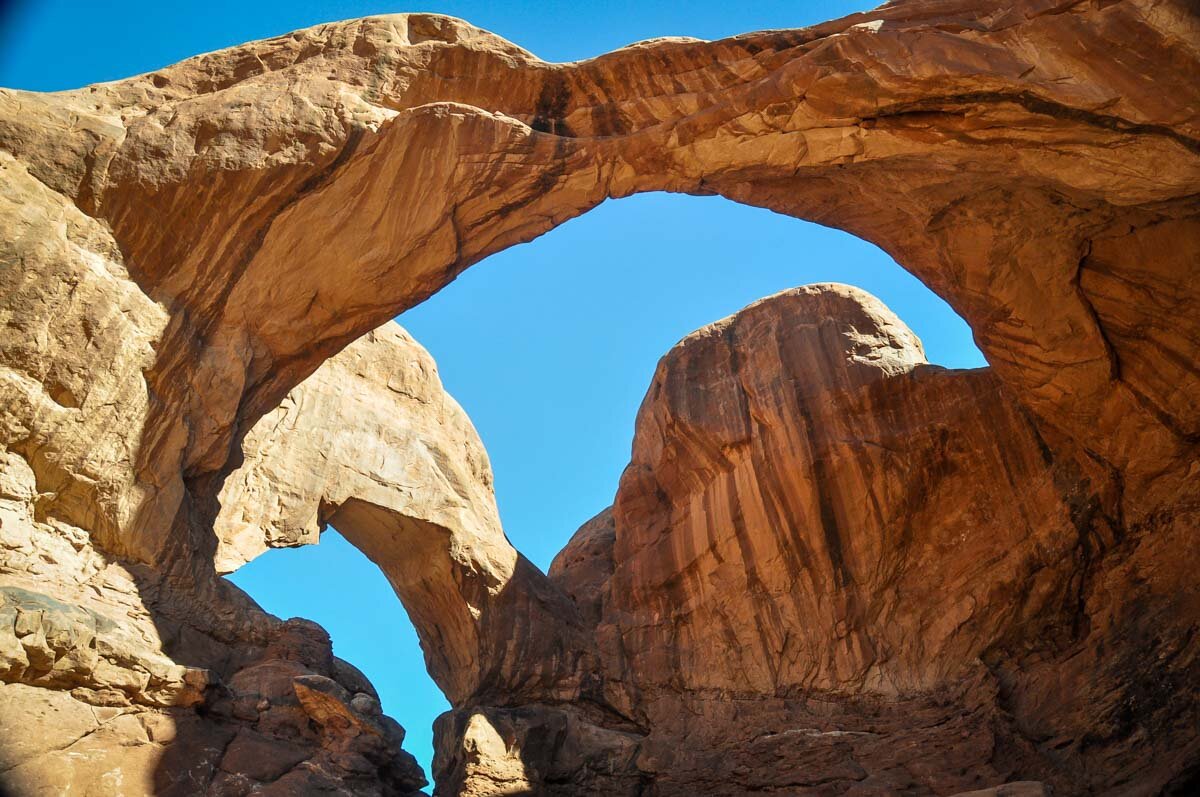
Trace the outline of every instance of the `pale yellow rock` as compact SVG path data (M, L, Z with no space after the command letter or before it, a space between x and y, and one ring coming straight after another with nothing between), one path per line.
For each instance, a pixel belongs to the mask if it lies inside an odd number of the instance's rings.
M511 574L516 554L503 543L486 452L465 413L442 388L431 357L396 324L389 323L358 340L322 366L251 429L242 443L244 462L225 482L219 497L223 508L214 525L219 539L216 566L219 572L230 572L269 548L315 543L323 526L352 497L416 522L436 525L455 532L455 546L479 561L480 575L502 581Z
M7 330L0 340L0 442L31 465L43 512L86 529L112 551L121 552L139 544L162 545L161 530L175 513L184 491L177 458L184 439L176 433L152 460L140 460L151 402L142 373L156 361L155 345L169 318L165 310L147 298L127 274L121 253L105 224L87 216L66 198L48 188L7 152L0 152L0 227L6 231L0 249L0 322Z
M468 720L461 744L467 761L463 780L467 784L461 793L473 797L485 797L489 795L514 795L530 793L535 784L531 784L519 748L509 744L491 724L486 716L475 712Z
M325 363L252 428L243 441L243 465L226 479L219 498L223 509L216 519L218 571L230 571L269 548L316 543L321 530L330 523L384 571L424 641L427 663L436 680L452 699L463 699L482 686L489 642L484 613L524 592L528 579L545 580L526 566L518 568L518 556L501 531L486 452L467 416L442 387L432 357L399 326L390 322L359 339ZM520 632L522 637L543 633L553 642L558 619L548 612L540 618L541 628ZM540 611L537 601L526 610Z

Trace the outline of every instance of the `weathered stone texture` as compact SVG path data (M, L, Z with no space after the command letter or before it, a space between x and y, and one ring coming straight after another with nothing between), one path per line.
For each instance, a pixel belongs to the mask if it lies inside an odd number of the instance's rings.
M1131 782L1153 791L1189 768L1200 748L1193 731L1196 705L1176 692L1200 673L1191 631L1200 608L1187 555L1167 555L1169 530L1134 530L1165 538L1130 540L1110 474L1059 438L1048 439L990 370L949 371L926 364L919 342L897 318L870 296L846 286L818 284L775 295L685 338L662 359L639 415L632 456L610 512L585 525L551 567L552 576L596 623L605 698L645 734L637 762L661 794L739 794L772 789L950 793L1030 774L1070 794ZM1155 666L1133 665L1133 651L1153 652ZM1149 576L1147 557L1162 557Z
M153 73L52 95L0 89L0 723L27 714L36 733L4 750L6 779L32 788L243 793L252 788L404 793L420 782L361 678L336 662L319 631L267 616L217 574L272 545L304 543L332 520L382 567L416 618L431 669L455 707L439 724L439 789L673 794L766 791L955 793L1025 778L1066 793L1185 792L1197 784L1197 519L1200 515L1200 313L1200 21L1186 1L903 0L809 29L753 33L719 41L656 39L582 62L554 65L463 21L417 13L334 23L189 59ZM928 367L910 333L874 301L846 289L807 289L770 300L687 340L664 360L637 425L632 460L609 515L589 525L546 578L509 546L496 520L485 456L461 412L441 392L426 356L391 326L352 346L489 254L530 239L606 200L649 189L714 194L843 229L880 245L968 320L992 369L959 374Z

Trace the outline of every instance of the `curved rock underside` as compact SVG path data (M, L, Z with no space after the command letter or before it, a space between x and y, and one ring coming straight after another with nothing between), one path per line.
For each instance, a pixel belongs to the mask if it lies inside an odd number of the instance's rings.
M405 14L332 24L191 59L151 74L56 94L0 91L0 776L9 790L35 794L411 793L424 782L369 686L311 623L273 619L218 576L270 546L305 544L330 522L381 566L415 620L430 670L455 707L436 724L439 794L954 793L1008 784L1002 793L1186 794L1200 783L1197 546L1200 511L1200 84L1200 22L1187 2L901 1L809 29L755 33L715 42L657 39L583 62L555 65L457 19ZM442 391L428 355L388 321L491 253L531 238L607 199L650 189L713 194L841 228L880 245L966 317L992 367L959 373L928 366L912 333L869 296L837 285L781 293L689 337L664 358L637 421L632 457L611 509L583 527L544 577L507 544L497 520L486 457L464 414Z

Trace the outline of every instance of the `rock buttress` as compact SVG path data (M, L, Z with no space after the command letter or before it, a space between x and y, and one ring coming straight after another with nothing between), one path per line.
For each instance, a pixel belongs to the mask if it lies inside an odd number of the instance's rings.
M549 571L595 626L606 698L640 733L635 767L656 794L837 793L948 794L1015 780L1043 781L1064 794L1146 792L1182 787L1200 754L1196 702L1183 696L1200 672L1195 634L1200 597L1188 574L1196 564L1168 523L1131 527L1118 512L1119 485L1092 457L1044 434L991 370L952 371L928 365L917 338L876 299L847 286L817 285L777 294L685 338L662 359L638 416L632 454L611 509L584 526Z

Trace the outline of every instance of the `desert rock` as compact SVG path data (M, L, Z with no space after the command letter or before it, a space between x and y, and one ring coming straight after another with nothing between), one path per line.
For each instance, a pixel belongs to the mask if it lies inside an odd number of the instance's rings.
M28 715L37 733L3 751L6 780L30 791L241 793L271 780L276 789L406 793L422 782L359 675L337 662L320 630L267 616L217 575L271 545L306 543L331 519L381 566L418 620L430 667L455 706L439 723L438 789L656 793L828 789L949 794L1032 780L1060 792L1186 791L1196 786L1197 570L1200 299L1200 26L1190 3L903 0L809 29L753 33L718 41L656 39L578 63L554 64L460 20L412 13L333 23L196 57L146 75L54 94L0 91L0 725ZM606 200L652 189L718 195L846 230L880 245L969 321L991 369L953 374L927 366L907 329L874 301L842 288L803 289L757 306L686 341L664 361L638 423L631 464L613 504L546 578L509 546L495 520L485 460L463 416L421 370L429 362L391 327L355 344L489 254L530 239ZM373 464L344 456L317 467L306 447L330 444L329 425L357 438ZM279 419L294 460L273 462L263 418ZM432 402L390 390L392 375ZM403 557L398 539L420 545L424 557Z
M611 512L584 526L551 567L551 575L596 623L605 698L644 734L637 763L661 794L739 794L775 789L944 793L982 788L1020 774L1050 783L1065 794L1127 782L1158 790L1188 768L1199 743L1190 730L1196 707L1153 685L1190 683L1197 673L1196 651L1187 640L1197 615L1197 591L1156 540L1131 541L1117 509L1118 487L1090 456L1046 435L989 369L950 371L928 365L917 338L877 300L848 286L816 284L773 296L688 336L663 358L639 414L632 455ZM1141 700L1135 731L1123 732L1110 711ZM1132 665L1133 648L1155 647L1158 667Z

